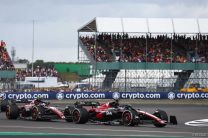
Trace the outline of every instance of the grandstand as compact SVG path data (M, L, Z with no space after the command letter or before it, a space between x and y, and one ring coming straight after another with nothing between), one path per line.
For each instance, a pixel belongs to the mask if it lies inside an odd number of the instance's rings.
M3 40L1 40L0 45L0 91L4 91L8 89L14 88L15 86L15 75L14 66L9 55L7 51L6 44Z
M208 51L206 50L208 47L208 19L190 19L176 18L172 19L166 18L109 18L97 17L78 29L79 42L78 49L78 58L80 62L88 62L92 64L92 77L85 80L84 81L91 83L91 85L101 88L110 89L116 89L119 91L177 91L182 88L185 87L191 83L199 83L203 87L208 87L208 70Z

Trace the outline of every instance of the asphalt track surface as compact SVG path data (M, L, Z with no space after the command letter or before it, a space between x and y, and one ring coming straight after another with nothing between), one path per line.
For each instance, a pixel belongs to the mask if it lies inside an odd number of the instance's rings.
M152 113L156 109L162 109L166 111L170 115L176 115L178 121L178 125L168 125L163 128L157 128L151 124L146 125L142 125L134 127L130 127L117 125L105 125L88 123L86 124L76 124L65 122L65 120L57 120L48 122L44 121L39 121L23 120L19 119L15 120L7 120L5 114L6 113L0 113L0 137L6 137L10 136L15 137L54 137L52 138L59 137L77 137L92 138L96 137L100 138L105 137L120 137L118 138L127 137L140 137L153 138L157 137L172 138L183 137L187 138L192 137L208 137L208 126L188 126L184 124L186 122L196 120L204 119L208 119L208 105L141 105L143 106L137 105L132 105L136 108Z

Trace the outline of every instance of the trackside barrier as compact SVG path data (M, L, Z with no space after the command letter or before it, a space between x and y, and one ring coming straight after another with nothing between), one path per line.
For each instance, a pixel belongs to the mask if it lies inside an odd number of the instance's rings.
M42 97L43 99L50 100L54 100L59 99L57 100L68 99L111 99L115 98L114 99L120 98L118 99L153 99L151 100L158 99L168 99L172 100L177 99L208 99L208 93L204 93L200 92L194 93L174 92L6 92L4 93L0 93L0 97L1 97L4 99L19 99L17 100L26 99L34 99L38 97Z

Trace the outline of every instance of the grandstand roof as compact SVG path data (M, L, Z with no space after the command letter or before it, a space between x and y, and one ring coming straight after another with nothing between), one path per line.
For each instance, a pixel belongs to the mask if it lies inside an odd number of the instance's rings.
M208 33L208 18L198 18L200 19L192 18L115 18L101 17L97 17L92 20L77 30L80 32L94 32L119 33L125 32L128 33L179 33L185 34L204 33Z

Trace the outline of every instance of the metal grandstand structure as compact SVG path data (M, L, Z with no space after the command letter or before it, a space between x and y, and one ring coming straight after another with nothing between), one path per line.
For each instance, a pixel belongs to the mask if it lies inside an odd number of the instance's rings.
M196 44L196 48L200 48L199 45L201 40L200 35L208 36L208 19L178 18L110 18L97 17L78 29L78 60L81 62L90 62L92 65L91 74L94 76L83 81L88 82L94 86L101 88L119 91L140 91L144 92L149 91L153 92L158 91L165 91L163 92L172 91L179 91L180 88L187 87L192 83L199 83L203 87L208 87L208 64L199 62L175 63L172 62L168 64L166 63L136 62L132 63L128 62L120 62L116 61L108 62L99 62L95 60L81 40L80 37L85 36L89 36L94 38L94 51L98 51L96 48L97 42L96 40L99 34L104 33L111 34L115 33L122 34L126 33L132 36L143 36L146 40L146 52L148 47L148 37L156 37L159 35L166 35L170 40L170 50L173 51L175 46L174 41L174 35L189 37L195 37ZM206 44L208 45L207 39Z

